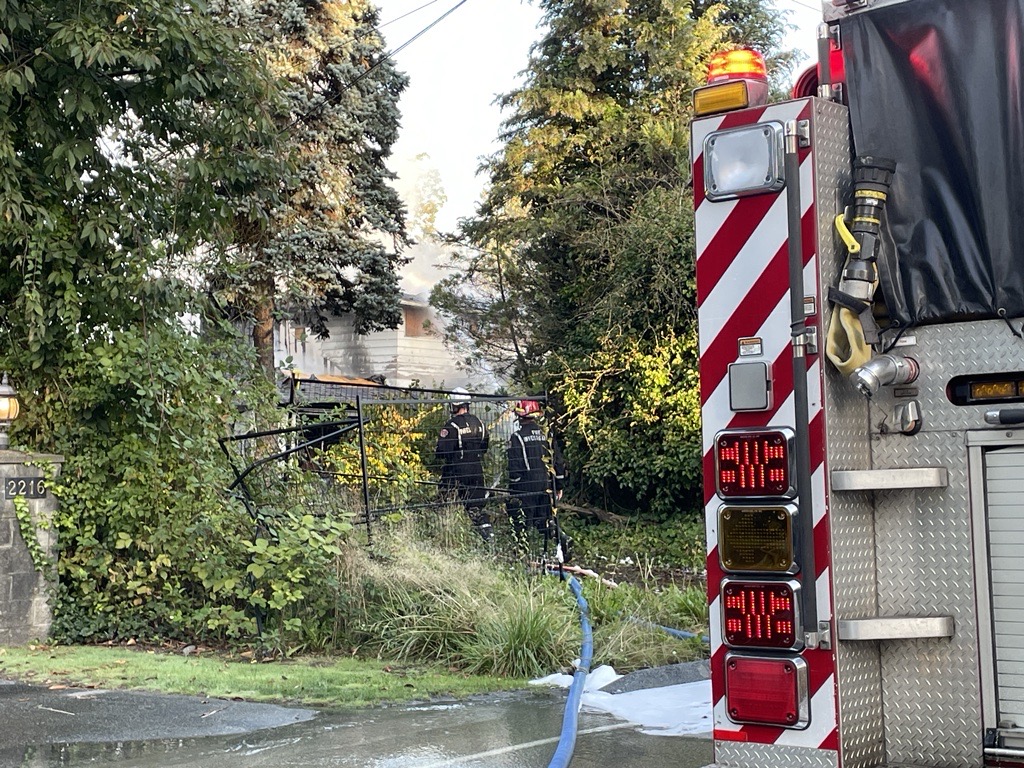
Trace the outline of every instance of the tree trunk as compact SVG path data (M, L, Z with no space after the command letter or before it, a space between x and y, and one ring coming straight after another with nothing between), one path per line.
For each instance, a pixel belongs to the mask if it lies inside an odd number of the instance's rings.
M257 354L259 365L267 379L273 383L275 379L273 301L269 298L264 298L256 307L254 313L254 324L252 332L252 340Z

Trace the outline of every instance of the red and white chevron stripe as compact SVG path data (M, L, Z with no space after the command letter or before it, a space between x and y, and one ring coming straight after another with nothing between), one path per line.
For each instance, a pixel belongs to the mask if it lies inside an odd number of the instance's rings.
M696 217L698 315L700 334L700 386L702 403L707 555L715 740L838 750L835 662L831 651L807 650L802 654L809 667L811 711L810 727L802 730L732 723L727 717L724 696L724 648L721 631L719 589L723 576L718 557L717 511L722 501L715 495L713 441L719 430L734 427L793 426L797 417L794 411L788 275L786 191L712 203L703 196L704 138L712 131L760 122L811 119L811 101L806 99L694 121L691 139ZM809 355L807 369L810 430L818 618L831 619L832 609L825 482L824 427L821 362ZM773 409L767 412L735 413L730 408L727 369L738 357L739 338L761 337L764 357L772 369ZM812 149L802 151L800 174L805 291L820 312L820 289L815 251L817 238ZM810 511L803 502L801 514Z

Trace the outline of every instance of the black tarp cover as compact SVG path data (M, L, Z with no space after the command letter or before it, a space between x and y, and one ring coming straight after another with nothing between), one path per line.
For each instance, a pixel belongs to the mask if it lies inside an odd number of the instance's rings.
M987 318L1024 316L1024 18L1024 0L913 0L848 17L840 22L855 153L892 158L898 163L889 204L886 242L879 256L882 289L891 319L902 326Z

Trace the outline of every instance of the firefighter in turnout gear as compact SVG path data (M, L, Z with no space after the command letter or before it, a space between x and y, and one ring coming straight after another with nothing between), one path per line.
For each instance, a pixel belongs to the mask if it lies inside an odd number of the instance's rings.
M454 388L450 397L451 417L440 430L434 456L442 465L440 484L441 493L447 498L455 498L463 505L482 537L489 540L491 533L490 520L483 508L486 496L486 487L484 483L482 460L489 445L487 429L478 417L469 412L471 397L464 388Z
M564 461L558 446L539 422L543 415L540 403L535 400L522 400L515 405L515 412L518 418L518 428L510 437L507 450L510 497L508 515L518 538L523 539L530 527L544 535L545 545L554 536L561 546L563 563L569 561L569 539L556 527L555 504L561 497L565 473Z

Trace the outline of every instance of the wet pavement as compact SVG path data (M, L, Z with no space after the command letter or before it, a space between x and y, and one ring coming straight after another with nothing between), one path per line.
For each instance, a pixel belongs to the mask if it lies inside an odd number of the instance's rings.
M216 768L309 768L325 766L344 768L515 768L547 766L558 742L567 691L547 688L489 696L458 702L435 702L347 712L327 712L197 697L88 690L53 691L11 683L0 683L0 767L49 768L56 766L107 766ZM707 737L650 735L616 717L583 708L571 768L623 768L627 766L697 768L712 763L711 742ZM650 670L646 679L629 676L616 682L619 691L678 682L679 670L667 673Z

